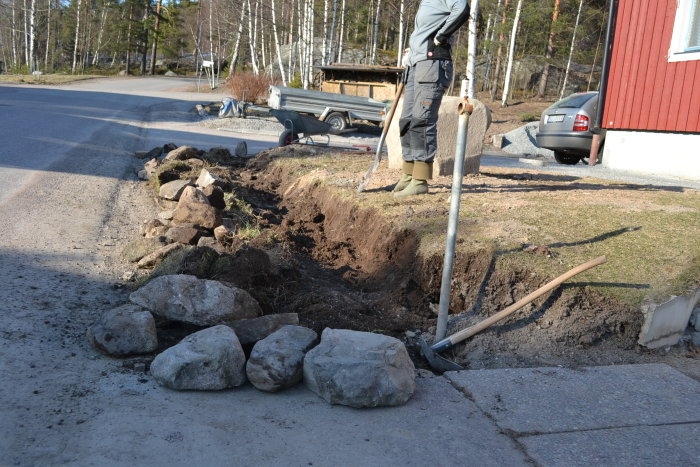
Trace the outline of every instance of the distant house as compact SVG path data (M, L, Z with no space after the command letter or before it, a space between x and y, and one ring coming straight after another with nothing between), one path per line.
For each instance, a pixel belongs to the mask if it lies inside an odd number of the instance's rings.
M618 0L617 11L603 115L600 126L607 129L602 165L611 167L700 180L700 0Z

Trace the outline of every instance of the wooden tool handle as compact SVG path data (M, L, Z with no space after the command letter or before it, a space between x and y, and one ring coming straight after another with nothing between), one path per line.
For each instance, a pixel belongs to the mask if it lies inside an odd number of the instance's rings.
M490 317L474 325L452 335L447 338L454 345L480 332L495 323L503 319L544 294L552 290L568 279L580 273L606 262L607 260L606 256L602 256L580 265L553 280L505 309Z

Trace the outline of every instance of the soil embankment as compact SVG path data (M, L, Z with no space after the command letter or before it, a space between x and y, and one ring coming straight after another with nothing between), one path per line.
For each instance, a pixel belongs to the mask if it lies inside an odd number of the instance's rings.
M239 173L239 195L256 208L263 233L250 243L267 251L275 264L276 278L253 283L251 291L268 313L298 312L301 323L320 331L325 327L346 328L390 334L404 339L418 361L417 336L434 332L443 256L440 234L447 212L442 199L447 187L439 183L427 205L387 202L381 187L360 200L348 190L355 186L343 177L353 170L353 161L341 158L329 162L298 149L275 150L260 155ZM637 307L605 292L608 286L588 275L553 292L457 347L449 357L472 368L547 365L582 365L654 360L656 355L635 345L643 318ZM534 250L528 243L488 238L474 226L487 224L489 233L525 231L528 226L511 218L498 224L491 219L471 219L467 216L459 230L472 238L460 237L452 284L449 333L462 329L498 312L568 269L565 262L578 257L566 253L567 244L558 241ZM551 184L551 192L568 190L573 197L577 188L550 176L494 174L479 176L475 185L485 192L505 190L503 180L515 181L510 189L528 189L521 181ZM529 204L516 195L512 200L514 206ZM689 356L686 346L677 350L677 357ZM588 259L598 255L596 249L588 247ZM373 196L381 198L377 204L366 199ZM487 213L504 208L495 204ZM579 181L582 192L588 186ZM387 174L378 174L380 183Z

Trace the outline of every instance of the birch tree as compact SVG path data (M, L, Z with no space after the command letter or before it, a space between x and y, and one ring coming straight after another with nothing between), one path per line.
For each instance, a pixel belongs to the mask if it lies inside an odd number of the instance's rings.
M280 73L283 86L287 86L287 80L285 76L284 67L281 55L279 38L278 37L275 7L275 0L271 0L271 12L273 32L277 58Z
M467 97L474 98L476 93L475 90L475 78L477 43L477 30L478 16L479 0L472 0L468 28L469 28L468 37L468 57L466 73L468 82Z
M247 0L246 5L247 3L248 27L249 45L251 57L251 63L253 70L254 75L258 76L259 72L256 56L256 36L255 32L253 28L253 21L250 0ZM257 18L255 18L256 24L257 22Z
M374 21L373 34L372 51L371 49L370 63L375 65L376 60L376 56L378 44L379 30L379 23L381 11L382 0L377 0L376 13Z
M405 65L402 62L404 46L404 24L405 0L400 0L399 7L399 29L398 36L397 59L397 66L401 66Z
M81 10L82 0L78 0L77 6L76 17L76 22L74 39L73 58L72 66L71 71L73 75L76 71L77 61L77 55L79 39L80 24ZM127 64L127 71L128 69L128 62Z
M510 91L510 83L513 63L517 33L522 7L523 0L519 0L516 8L516 12L511 33L506 73L504 77L504 85L501 103L502 107L507 106L508 95Z
M28 47L29 51L29 70L31 74L35 69L34 51L35 35L35 0L30 0L29 17L29 35L27 39L29 43Z
M342 63L343 44L343 40L345 31L345 20L346 0L342 0L341 13L341 19L338 50L338 55L337 62Z
M563 98L565 91L570 70L576 37L577 31L579 24L582 9L583 1L584 0L580 0L574 28L572 38L569 54L568 60L559 99Z
M498 90L498 80L500 75L503 45L505 38L503 31L501 30L499 37L496 60L496 64L494 69L491 88L491 96L494 100ZM504 28L507 20L507 11L509 3L509 0L503 0L503 8L501 12L501 28ZM501 5L501 0L499 0L497 8Z

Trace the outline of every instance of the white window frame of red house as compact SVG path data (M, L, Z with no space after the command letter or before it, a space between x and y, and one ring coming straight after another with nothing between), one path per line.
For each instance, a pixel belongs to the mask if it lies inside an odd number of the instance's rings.
M668 58L668 62L676 62L694 60L700 60L700 47L689 47L689 37L694 21L696 25L700 18L700 0L677 0L677 6L673 32Z

